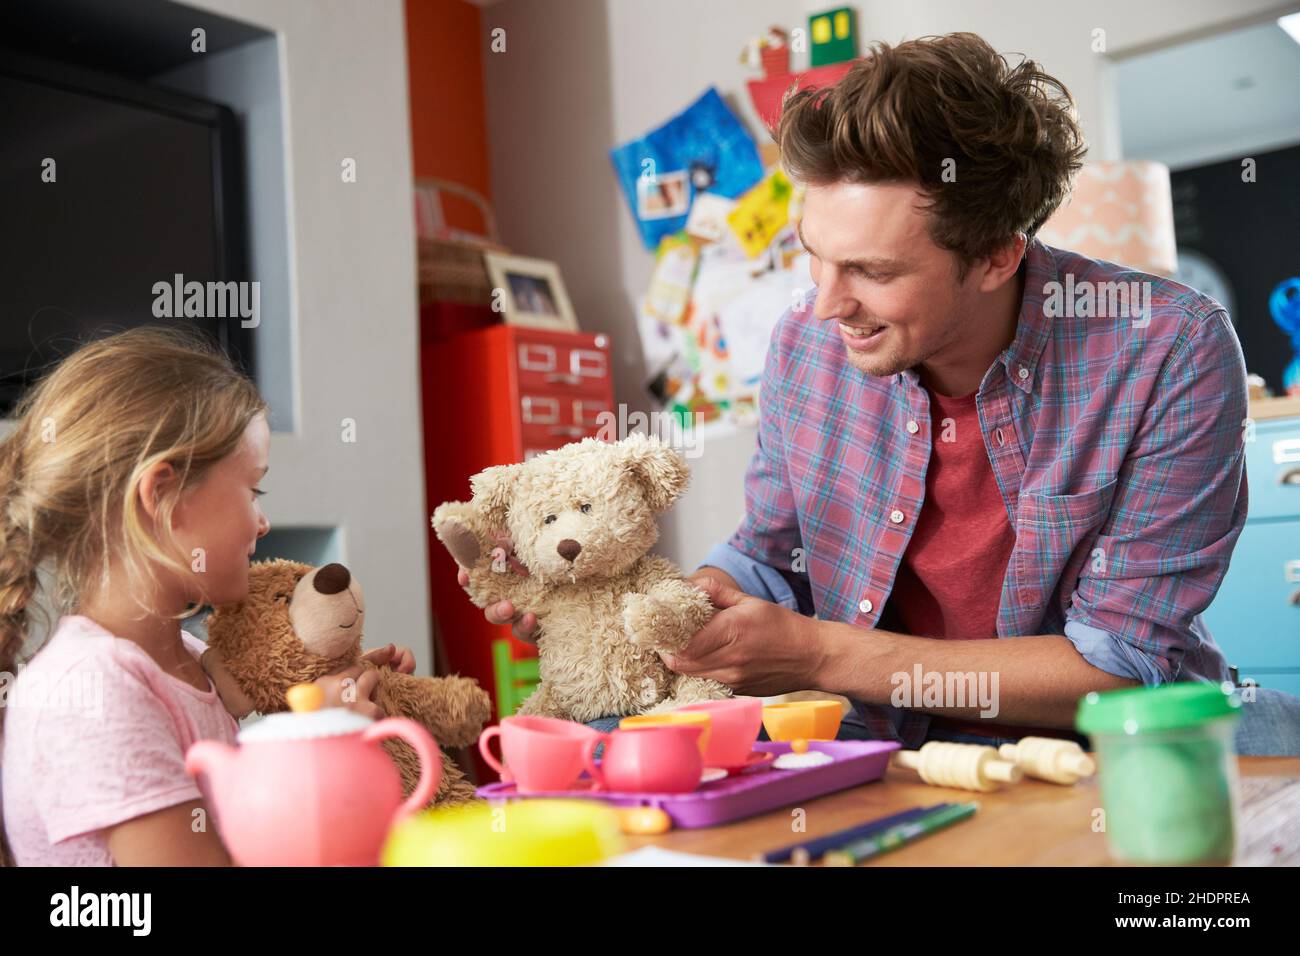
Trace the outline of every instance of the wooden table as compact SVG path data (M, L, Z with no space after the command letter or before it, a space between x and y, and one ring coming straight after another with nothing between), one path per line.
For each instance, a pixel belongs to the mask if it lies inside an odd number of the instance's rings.
M1095 777L1070 788L1030 779L990 794L924 785L914 771L890 767L883 780L809 801L801 808L787 808L717 828L674 831L657 837L628 837L629 849L652 844L670 850L746 860L758 853L831 833L916 806L945 802L978 801L980 808L973 817L873 860L864 865L911 866L1104 866L1113 865L1103 833L1093 831L1094 819L1102 805ZM1300 758L1238 757L1241 788L1240 824L1235 865L1300 865ZM803 810L804 832L792 832L795 810Z

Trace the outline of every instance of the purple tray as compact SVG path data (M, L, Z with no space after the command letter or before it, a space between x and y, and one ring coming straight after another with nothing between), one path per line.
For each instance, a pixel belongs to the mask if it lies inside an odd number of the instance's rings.
M834 757L836 762L816 767L790 770L759 768L703 784L692 793L662 794L631 792L597 792L590 789L591 779L585 776L577 782L587 788L532 794L518 794L514 782L485 785L477 789L478 795L486 799L571 798L601 800L617 807L647 806L661 808L669 815L676 827L689 829L723 824L876 780L883 776L892 752L900 748L900 743L889 741L809 741L809 749L824 752ZM779 755L790 752L789 743L757 742L754 749Z

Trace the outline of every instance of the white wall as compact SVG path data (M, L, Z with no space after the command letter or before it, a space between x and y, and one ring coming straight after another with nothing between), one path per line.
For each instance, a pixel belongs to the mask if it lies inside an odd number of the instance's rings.
M413 647L421 674L432 667L418 360L418 330L411 192L412 176L403 6L398 0L187 0L192 4L278 33L283 83L287 194L265 200L287 202L289 302L295 344L292 371L298 412L292 433L274 433L263 503L274 526L341 527L341 559L358 575L368 597L367 645L397 642ZM357 183L342 183L339 164L346 156L357 160ZM347 417L356 421L357 442L344 444L340 422Z
M1127 159L1152 159L1178 169L1253 155L1300 143L1300 45L1273 20L1122 60L1114 69L1123 155Z
M618 401L647 410L634 306L647 285L653 258L642 247L607 158L610 148L660 124L713 84L760 136L743 84L752 75L737 62L743 41L773 24L805 27L808 14L832 6L822 0L504 0L483 9L483 29L506 28L507 51L484 55L494 198L504 241L520 252L559 261L582 328L610 332L615 344ZM1108 56L1243 19L1279 6L1271 0L1142 0L1093 0L1085 5L1067 0L868 0L856 4L860 41L904 39L963 30L978 32L1002 52L1024 52L1064 82L1074 95L1096 158L1118 156L1118 128L1109 104L1109 61L1092 50L1093 28L1105 29ZM743 468L753 447L753 433L735 431L729 436L711 436L693 465L696 486L667 518L663 551L687 566L700 559L709 544L733 531L740 511Z

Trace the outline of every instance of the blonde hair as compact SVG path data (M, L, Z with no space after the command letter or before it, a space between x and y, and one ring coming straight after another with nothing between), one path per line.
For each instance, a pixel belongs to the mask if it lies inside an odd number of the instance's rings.
M30 608L39 590L38 569L48 569L53 585L50 604L64 613L107 581L110 554L131 574L145 574L159 565L187 575L190 564L166 531L156 537L141 510L138 485L147 469L159 462L171 463L181 478L160 497L158 526L167 530L182 493L201 480L209 467L238 448L249 422L267 409L254 384L213 345L197 333L143 326L78 347L23 397L15 411L16 427L0 444L0 674L14 671L27 638Z

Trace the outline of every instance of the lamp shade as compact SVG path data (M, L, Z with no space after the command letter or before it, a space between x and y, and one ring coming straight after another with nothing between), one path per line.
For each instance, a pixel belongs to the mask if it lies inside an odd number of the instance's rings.
M1136 270L1159 275L1170 275L1178 268L1169 172L1165 165L1150 161L1123 161L1088 164L1080 170L1071 196L1040 229L1037 236L1046 244L1126 266Z

